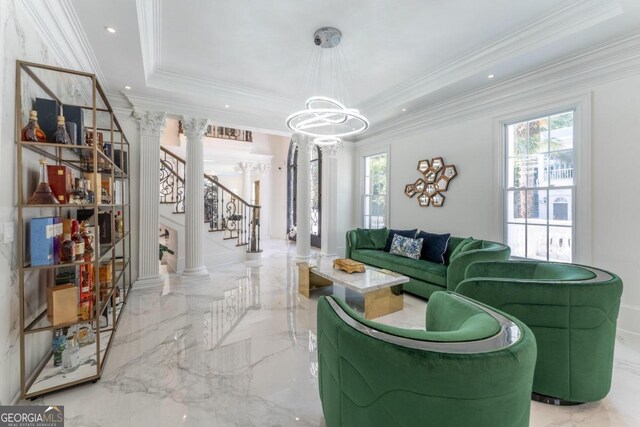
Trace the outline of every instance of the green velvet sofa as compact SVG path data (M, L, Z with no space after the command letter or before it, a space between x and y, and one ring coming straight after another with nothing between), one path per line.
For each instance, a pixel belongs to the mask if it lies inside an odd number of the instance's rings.
M426 317L426 330L402 329L366 320L347 306L343 300L333 297L321 297L318 303L317 322L320 397L327 427L347 427L360 426L375 427L431 425L445 427L469 426L480 427L523 427L529 425L531 390L536 357L536 343L532 332L521 322L510 316L452 292L435 292L431 297Z
M533 388L535 400L558 405L579 403L599 400L606 396L609 391L611 384L616 327L623 285L621 279L614 274L596 268L571 264L529 261L511 261L507 262L481 262L473 264L466 269L466 279L457 286L456 292L482 302L514 316L526 324L535 334L538 347L538 355Z
M410 281L403 285L403 290L418 296L428 299L433 292L445 290L454 291L459 282L463 280L466 268L471 264L478 261L497 260L507 260L510 255L510 248L502 244L485 240L480 240L482 248L468 251L457 256L453 261L449 262L449 255L466 239L458 237L451 237L445 257L446 264L438 264L430 261L409 259L380 250L372 249L357 249L358 243L356 230L351 230L346 233L346 258L350 258L372 266L396 272L409 277Z

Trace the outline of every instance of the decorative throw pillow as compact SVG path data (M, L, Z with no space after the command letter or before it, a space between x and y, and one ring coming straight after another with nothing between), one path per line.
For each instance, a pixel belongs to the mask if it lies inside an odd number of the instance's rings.
M420 259L433 262L440 264L444 264L446 260L444 256L447 250L450 238L450 233L442 234L436 234L420 231L416 236L416 238L422 238L423 242Z
M379 229L373 229L369 230L369 236L375 247L375 249L380 250L385 247L389 232L389 231L386 227Z
M465 245L473 241L473 237L467 237L458 244L452 251L449 256L449 262L451 262L460 252Z
M419 259L420 257L423 240L422 238L413 239L411 238L401 236L403 235L396 234L393 239L390 251L391 254L393 254L413 259Z
M375 245L371 238L370 234L370 230L357 228L356 231L357 242L356 243L356 249L375 249Z
M474 250L481 249L483 244L484 243L480 240L472 240L472 241L465 244L456 255L456 257L450 259L452 260L458 257L467 252Z
M403 237L411 238L415 238L416 233L418 229L408 230L398 230L390 229L386 243L386 244L383 250L387 252L390 252L391 246L395 235L398 234Z

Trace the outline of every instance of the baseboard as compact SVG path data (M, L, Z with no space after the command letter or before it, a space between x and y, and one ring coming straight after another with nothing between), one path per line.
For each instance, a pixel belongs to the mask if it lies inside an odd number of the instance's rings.
M10 405L15 406L19 402L20 398L20 391L18 391L12 399Z
M618 331L620 332L624 331L624 333L640 336L640 306L622 303L620 307L620 310L618 318Z
M636 350L640 351L640 307L629 304L621 304L617 325L617 333L618 339L626 345Z

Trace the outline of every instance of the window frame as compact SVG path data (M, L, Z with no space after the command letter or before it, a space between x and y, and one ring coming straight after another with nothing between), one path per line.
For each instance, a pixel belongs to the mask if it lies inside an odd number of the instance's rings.
M371 225L365 223L365 216L366 198L368 194L366 174L367 168L367 159L373 157L384 155L386 156L387 165L385 173L386 185L386 192L384 195L385 206L384 215L384 227L389 227L389 216L390 208L389 204L390 174L390 156L388 148L381 148L361 154L361 158L359 176L361 182L360 187L360 192L359 203L360 201L359 218L358 222L364 229ZM368 215L369 219L372 215Z
M573 149L574 155L573 198L572 263L582 263L589 264L591 260L592 239L591 220L591 92L582 94L563 98L559 97L552 98L546 102L535 104L511 114L500 117L494 118L495 164L495 179L497 191L493 192L496 204L499 208L496 217L496 227L500 236L499 240L506 243L508 222L507 206L508 162L507 136L506 132L508 125L525 121L540 117L550 116L572 110L574 111L574 140Z

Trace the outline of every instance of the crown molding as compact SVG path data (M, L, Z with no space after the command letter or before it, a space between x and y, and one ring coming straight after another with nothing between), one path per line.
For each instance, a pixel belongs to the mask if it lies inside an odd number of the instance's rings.
M211 98L224 99L226 103L237 105L244 105L269 112L280 111L284 114L289 114L287 113L297 106L295 100L270 92L208 79L204 79L175 72L161 65L161 21L162 15L161 0L136 0L139 27L146 87L167 91L171 91L196 98Z
M273 113L274 110L288 112L297 106L295 100L266 91L215 81L198 78L181 74L162 68L156 68L152 74L147 77L147 87L175 92L199 98L213 98L230 100L226 103L234 103L234 105L247 105Z
M480 73L510 56L537 48L605 21L623 13L623 9L617 0L583 0L574 1L559 8L521 29L503 35L493 42L478 49L474 49L461 58L444 65L413 80L396 86L380 93L363 102L360 109L372 116L384 110L393 109L469 77Z
M62 66L71 69L84 71L96 74L98 80L106 92L111 92L91 46L81 25L78 17L70 0L60 0L52 2L33 0L21 0L32 20L36 29L45 42L52 50Z
M138 17L138 25L140 37L142 54L144 72L147 79L154 73L160 63L161 53L161 5L160 0L136 0L136 6Z
M181 117L185 116L204 117L211 118L216 124L221 126L242 128L258 132L266 133L283 136L290 136L291 132L285 127L284 120L278 115L273 113L269 114L255 114L221 108L214 106L202 104L197 104L191 101L182 101L173 99L154 97L134 92L123 94L135 109L139 110L162 111L166 112L169 117Z
M426 127L445 124L461 118L467 119L489 114L535 100L542 100L571 92L582 91L601 84L640 73L640 32L635 32L627 37L597 47L503 82L418 110L399 119L391 119L379 124L357 140L357 146L361 146L378 143L381 139L421 130Z

